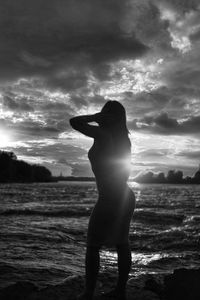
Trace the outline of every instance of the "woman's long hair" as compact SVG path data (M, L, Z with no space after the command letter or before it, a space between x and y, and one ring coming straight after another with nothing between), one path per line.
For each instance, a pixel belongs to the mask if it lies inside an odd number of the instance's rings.
M131 143L128 135L129 133L126 123L126 112L124 107L120 102L116 101L107 101L105 105L103 107L101 111L102 113L109 114L113 117L110 122L107 127L107 130L111 133L115 148L116 154L121 155L130 153L131 145Z

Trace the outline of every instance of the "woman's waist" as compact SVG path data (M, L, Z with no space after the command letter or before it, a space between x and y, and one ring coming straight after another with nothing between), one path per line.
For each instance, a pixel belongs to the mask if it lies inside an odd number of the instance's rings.
M114 193L115 191L119 191L123 192L127 187L127 183L124 181L125 182L120 181L122 182L114 182L111 180L109 180L109 181L102 178L103 179L96 179L97 187L99 192L112 192Z
M106 212L110 211L114 213L117 213L121 211L121 212L134 211L136 204L135 200L135 196L131 189L127 189L126 192L125 192L121 194L117 193L111 194L104 194L106 193L99 194L99 197L97 202L96 203L96 208L101 210L102 211Z
M120 199L123 197L130 197L132 194L134 198L134 194L133 192L127 184L128 183L114 184L110 185L100 184L97 183L97 187L99 195L99 198L103 198L101 199L107 198L112 199L113 197L116 201L116 199Z

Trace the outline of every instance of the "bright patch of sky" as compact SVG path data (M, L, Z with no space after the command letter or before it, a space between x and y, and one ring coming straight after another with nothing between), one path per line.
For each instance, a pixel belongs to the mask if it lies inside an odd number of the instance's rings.
M123 60L112 64L111 69L111 73L110 75L112 79L104 84L99 88L99 94L110 99L116 99L120 93L128 92L132 92L135 94L140 93L144 91L151 91L160 87L163 83L159 81L160 71L160 65L163 61L163 59L159 59L154 63L149 63L145 61L139 59L135 60Z

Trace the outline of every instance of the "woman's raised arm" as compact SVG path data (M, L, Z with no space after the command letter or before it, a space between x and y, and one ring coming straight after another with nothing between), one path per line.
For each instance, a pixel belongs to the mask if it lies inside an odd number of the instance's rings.
M96 117L94 117L98 114L94 114L92 115L86 115L74 117L70 119L70 124L72 127L74 129L82 133L87 136L94 138L97 138L99 135L101 130L100 130L99 126L94 126L87 123L96 122Z

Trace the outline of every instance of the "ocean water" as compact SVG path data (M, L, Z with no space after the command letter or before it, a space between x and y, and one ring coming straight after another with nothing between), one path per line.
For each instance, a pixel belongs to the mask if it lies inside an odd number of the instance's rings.
M60 182L56 183L28 184L0 184L0 288L7 286L17 281L27 280L41 287L61 282L70 275L77 275L84 274L84 262L86 233L89 216L97 198L96 184L92 182ZM129 183L136 195L136 209L133 216L130 229L130 239L132 254L132 262L131 277L147 274L168 273L179 267L194 268L200 267L200 185L145 185ZM116 272L117 268L117 258L115 249L102 248L101 253L101 271L108 270Z

